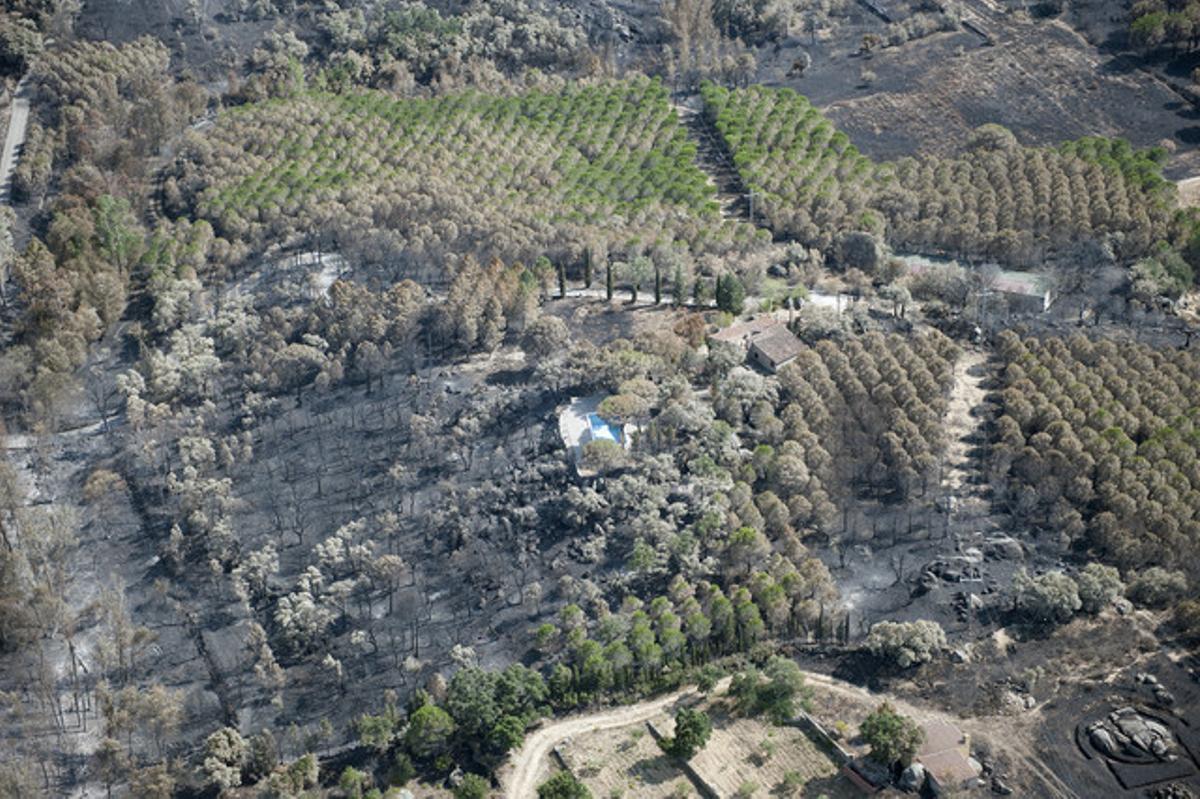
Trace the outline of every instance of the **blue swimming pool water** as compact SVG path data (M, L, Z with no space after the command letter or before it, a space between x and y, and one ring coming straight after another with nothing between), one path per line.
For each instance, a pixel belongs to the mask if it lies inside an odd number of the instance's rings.
M591 440L608 440L613 441L618 444L622 442L620 429L610 424L604 420L596 413L589 413L587 418L589 423L591 436Z

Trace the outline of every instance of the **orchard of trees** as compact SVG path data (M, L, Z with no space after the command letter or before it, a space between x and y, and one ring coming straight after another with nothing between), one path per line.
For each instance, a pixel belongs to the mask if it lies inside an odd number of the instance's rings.
M837 130L807 99L790 89L775 90L756 85L743 90L727 89L710 82L700 87L706 113L720 135L747 189L752 193L753 210L777 233L794 237L810 245L828 248L841 231L868 229L882 232L882 218L871 206L876 185L887 177L851 144L847 135Z
M606 253L631 262L658 244L684 243L694 253L740 253L761 243L763 236L744 224L721 221L712 188L694 162L695 152L658 82L645 78L507 97L468 92L429 100L396 100L376 91L336 95L312 93L226 111L213 132L192 139L178 174L166 181L168 207L211 220L220 235L257 244L300 237L319 247L343 248L361 240L377 261L398 264L410 274L453 253L531 261L541 255L582 270L585 258L599 264Z
M757 291L768 232L724 219L661 82L643 78L568 85L534 71L567 72L611 54L583 54L581 19L521 2L431 8L398 1L376 16L336 4L301 4L316 34L270 31L227 85L226 109L209 130L188 130L210 103L160 41L61 42L42 53L57 4L27 0L6 7L43 14L0 14L0 70L32 69L35 114L12 186L18 212L0 217L0 298L7 334L0 360L0 405L30 428L29 472L42 491L79 492L80 508L26 503L24 474L0 464L0 649L20 660L22 686L2 708L5 726L24 739L0 786L20 796L86 776L138 796L247 787L291 797L323 785L317 754L344 742L328 720L353 721L353 737L382 764L375 774L352 767L333 778L346 796L369 796L374 784L467 770L456 797L486 795L489 774L542 716L715 677L717 664L740 663L730 691L739 709L787 721L809 697L796 663L775 655L779 643L849 639L849 620L814 541L845 552L855 502L903 503L925 497L940 476L947 397L961 352L944 334L823 336L776 376L745 369L743 352L704 341L707 319L681 313L678 326L635 326L603 346L539 306L574 276L640 297L740 314ZM1000 128L981 129L963 157L872 164L798 94L704 86L704 100L762 216L776 233L868 261L878 241L1021 261L1076 238L1108 237L1152 279L1191 283L1158 153L1098 139L1025 149ZM1013 611L1034 624L1100 611L1124 594L1147 607L1166 608L1187 594L1196 553L1195 359L1127 344L1009 338L992 478L1019 517L1122 565L1017 578ZM797 11L787 3L674 0L661 6L664 70L686 81L705 73L745 82L757 69L752 54L730 55L734 35L759 43L785 34ZM604 415L639 425L635 446L591 450L595 479L574 480L550 419L565 396L600 393ZM879 623L865 646L903 669L931 660L947 643L938 625ZM138 583L107 582L78 609L83 541L137 554ZM76 397L98 420L58 460L104 459L51 482L54 418ZM317 251L305 286L261 287L287 274L286 258L251 262L273 248ZM681 713L669 753L686 759L708 739L708 719ZM881 714L871 744L902 759L912 739L903 723ZM225 3L234 19L265 19L298 11L290 0ZM510 371L481 356L459 371L446 365L508 344L520 345L525 361ZM47 740L63 746L69 726L90 734L79 757L40 757ZM1179 602L1174 622L1191 637L1200 626L1195 603ZM195 691L195 702L156 682L159 667ZM583 789L558 776L540 794L578 796ZM203 25L199 3L178 3L185 26ZM5 245L15 228L35 234L19 255ZM528 665L481 669L519 649ZM203 747L178 743L204 724Z
M997 125L982 125L966 143L962 156L917 156L877 165L864 156L807 99L790 90L758 86L731 90L709 83L701 88L707 111L753 198L754 209L774 232L828 250L844 234L862 230L899 248L1032 266L1056 250L1086 238L1110 243L1121 260L1130 261L1150 253L1154 244L1168 241L1182 248L1193 234L1187 218L1176 213L1174 189L1160 174L1167 153L1160 149L1134 151L1127 142L1089 137L1054 148L1021 146L1011 132Z
M1191 350L1160 350L1136 342L1071 338L1022 339L1012 333L1002 334L999 352L1004 360L1002 406L993 453L992 476L1015 515L1043 527L1065 547L1085 547L1126 570L1156 565L1194 570L1200 546L1200 462L1197 458L1197 435L1193 432L1200 389L1200 361Z
M907 338L871 333L837 344L824 339L780 371L777 419L782 435L776 438L765 437L753 456L763 470L766 484L795 515L794 522L832 532L837 529L828 504L832 501L845 511L854 488L906 498L924 495L937 476L946 438L941 423L959 349L952 341L937 332ZM742 401L742 411L761 424L771 421ZM717 405L723 419L736 408L728 400Z

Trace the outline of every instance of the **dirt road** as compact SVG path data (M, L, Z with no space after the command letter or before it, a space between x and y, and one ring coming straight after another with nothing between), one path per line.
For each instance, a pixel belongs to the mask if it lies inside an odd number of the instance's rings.
M504 795L510 799L528 799L535 796L538 783L546 776L549 755L555 745L572 736L596 730L602 730L625 726L648 720L685 697L700 695L693 686L656 699L587 715L555 721L531 734L513 756L510 769L500 775L501 783L505 786ZM723 691L730 680L726 678L718 682L715 692Z
M1200 205L1200 177L1190 177L1179 181L1176 183L1179 193L1179 201L1181 206L1186 207L1192 207Z
M30 103L23 90L25 81L24 77L16 88L10 111L10 116L2 153L0 157L0 196L5 202L9 202L11 178L17 162L17 151L24 144L30 110Z
M945 495L955 498L954 514L959 521L983 519L990 511L983 485L980 479L982 466L972 452L979 438L984 419L981 413L985 404L986 391L983 384L987 376L987 354L969 349L955 368L955 380L950 396L944 423L948 441L944 458L944 469L942 475L942 490Z

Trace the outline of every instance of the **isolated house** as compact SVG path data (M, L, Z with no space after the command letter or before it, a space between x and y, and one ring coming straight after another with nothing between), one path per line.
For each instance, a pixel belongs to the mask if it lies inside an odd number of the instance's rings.
M748 360L768 371L774 372L797 357L803 349L803 344L789 331L784 323L771 317L761 317L736 323L710 336L710 340L734 344L746 351Z
M763 368L773 373L796 358L803 349L802 343L784 325L780 324L755 337L750 343L748 354L750 359Z
M974 782L978 777L981 770L980 764L970 757L970 736L946 720L924 721L921 725L925 738L914 761L923 765L935 795L962 790Z

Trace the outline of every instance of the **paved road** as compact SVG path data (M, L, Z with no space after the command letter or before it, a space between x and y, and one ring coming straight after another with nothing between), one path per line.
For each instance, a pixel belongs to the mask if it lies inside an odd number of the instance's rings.
M18 84L10 110L10 117L2 153L0 157L0 197L5 203L10 201L11 178L17 163L17 151L25 142L30 106L28 98L24 92L24 77Z
M584 716L564 719L537 730L526 739L522 747L513 755L511 772L502 779L507 799L529 799L537 794L537 784L546 774L547 759L554 746L569 737L593 731L625 726L648 720L686 696L699 695L693 686L656 699ZM718 683L715 691L723 691L729 682L728 677Z

